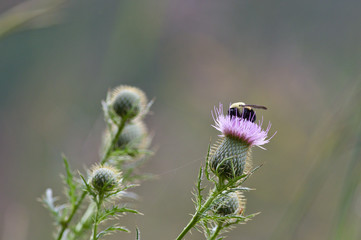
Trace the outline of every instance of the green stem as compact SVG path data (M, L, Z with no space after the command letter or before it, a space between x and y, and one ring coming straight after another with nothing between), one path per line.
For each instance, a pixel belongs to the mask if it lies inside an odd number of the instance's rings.
M190 221L187 225L179 235L176 240L180 240L196 225L203 215L209 208L211 204L212 204L214 200L218 195L220 193L218 189L217 191L217 188L214 188L211 195L210 196L207 200L202 206L199 210L197 210Z
M77 239L77 236L80 236L84 231L84 227L89 224L90 219L92 219L95 211L96 205L97 204L93 202L89 204L87 209L76 225L74 229L74 237L68 240L75 239Z
M88 193L84 191L77 203L73 209L67 220L63 223L60 231L58 235L57 240L61 240L64 233L73 217L80 206L82 202L87 194ZM122 119L117 131L117 132L112 140L111 144L108 148L102 159L101 164L103 164L109 159L110 155L111 152L116 142L126 123L126 118ZM88 208L89 209L90 205Z
M96 240L97 238L97 233L99 213L100 213L101 205L103 201L104 196L102 195L103 194L99 195L99 201L96 202L97 208L97 210L94 222L93 232L93 236L92 240Z
M101 161L101 163L102 165L106 163L107 162L114 147L121 133L124 128L127 121L127 120L126 116L125 118L122 118L120 124L116 133L112 140L111 144L108 147Z
M220 194L232 184L232 181L227 184L225 184L224 179L219 179L219 181L213 189L209 197L205 203L199 208L193 216L189 223L187 225L179 235L176 240L180 240L196 225L206 211L208 211L209 207L218 196Z
M61 240L64 233L73 217L80 206L82 202L87 194L86 190L85 192L84 190L80 198L72 210L72 211L67 220L60 225L62 226L57 238L57 240Z
M179 235L177 238L177 240L183 239L183 238L194 226L199 220L201 215L198 211L192 218L191 220Z
M209 240L215 240L216 238L219 234L222 229L223 225L223 222L218 222L217 226L215 230Z

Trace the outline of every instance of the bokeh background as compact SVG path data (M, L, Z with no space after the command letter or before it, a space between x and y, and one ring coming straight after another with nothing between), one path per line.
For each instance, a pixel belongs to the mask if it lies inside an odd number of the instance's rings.
M131 234L118 234L111 239L135 239L135 226L140 228L143 239L174 239L187 223L194 210L191 198L199 167L203 164L210 138L215 141L218 133L212 127L211 109L220 102L227 104L237 101L268 106L269 110L257 113L272 124L271 133L278 132L264 150L254 149L254 165L265 164L245 185L258 190L247 193L247 213L262 212L246 225L240 225L229 234L227 239L309 239L360 239L361 209L360 105L361 101L361 1L277 0L272 1L164 0L149 1L111 0L52 0L44 1L0 0L0 237L4 240L31 240L50 239L53 228L50 216L37 200L48 187L52 187L56 195L63 197L63 187L60 176L64 171L60 153L67 155L73 168L82 171L97 161L102 131L104 127L100 101L105 98L108 89L121 84L134 85L144 90L150 99L155 99L151 114L145 120L154 137L152 147L158 151L141 170L158 175L156 179L145 182L135 190L142 198L134 204L145 216L125 216L120 223L133 230ZM195 230L185 239L203 239L202 235Z

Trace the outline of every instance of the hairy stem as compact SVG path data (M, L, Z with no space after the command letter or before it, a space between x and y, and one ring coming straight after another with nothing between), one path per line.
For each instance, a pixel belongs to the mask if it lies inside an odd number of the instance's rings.
M68 240L72 240L77 239L77 236L79 236L84 233L85 227L89 222L93 216L95 211L96 206L97 205L93 202L89 204L87 209L79 220L74 229L74 237Z
M207 200L202 206L199 210L197 210L190 221L187 225L179 235L176 240L178 240L183 239L183 238L198 222L202 217L204 213L208 210L210 206L218 195L219 195L220 191L216 189L218 188L214 188L211 194Z
M84 191L81 196L77 203L73 209L67 220L61 224L61 228L58 235L57 240L61 240L66 229L67 229L70 222L74 216L76 212L79 208L84 199L88 192ZM104 164L109 158L113 148L116 143L117 139L119 138L120 134L124 128L127 119L125 118L121 120L121 121L117 131L111 143L103 157L101 161L101 164Z
M94 222L93 231L93 235L92 240L96 240L97 238L97 230L99 222L98 223L99 219L99 216L101 208L101 204L102 204L104 198L103 194L101 194L99 195L99 199L96 203L97 209Z
M216 240L216 238L219 234L222 229L223 225L223 222L218 222L217 226L211 237L210 236L209 240Z
M116 133L112 140L110 145L108 147L101 161L101 163L102 165L107 162L114 147L121 133L124 128L127 121L127 118L122 118L120 124Z
M199 220L201 215L198 211L192 218L191 220L179 235L177 238L177 240L183 239L183 238L195 225Z
M73 217L80 206L82 202L87 194L86 190L85 192L84 190L80 198L72 210L71 214L69 216L66 221L61 224L61 228L58 235L57 240L61 240L64 233Z

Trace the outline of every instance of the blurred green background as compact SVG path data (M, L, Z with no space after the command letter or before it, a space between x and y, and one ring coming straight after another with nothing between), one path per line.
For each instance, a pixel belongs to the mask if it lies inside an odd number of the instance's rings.
M211 109L221 101L225 105L237 101L268 106L268 111L258 111L258 116L263 115L265 123L272 121L271 133L278 132L267 146L268 150L254 149L254 165L265 164L245 185L258 190L247 193L247 213L262 212L254 220L233 230L227 239L318 239L360 239L361 209L360 105L361 101L361 1L322 1L316 0L294 1L229 1L209 0L205 1L185 0L132 1L112 0L55 0L41 1L1 0L0 5L0 234L3 240L31 240L50 239L53 228L50 216L37 200L48 187L52 187L56 196L62 196L63 190L59 173L64 173L61 152L67 156L73 168L83 170L98 161L98 151L104 126L100 102L105 97L108 89L121 84L134 85L144 90L150 99L155 98L151 114L146 120L148 127L154 135L153 147L158 151L141 170L159 175L156 179L145 182L135 190L141 197L140 201L133 203L145 216L126 216L119 221L132 230L132 234L118 234L108 239L135 239L135 225L141 229L142 239L174 239L187 223L194 210L191 197L199 166L203 164L210 137L214 142L218 133L212 126ZM195 229L186 239L204 239Z

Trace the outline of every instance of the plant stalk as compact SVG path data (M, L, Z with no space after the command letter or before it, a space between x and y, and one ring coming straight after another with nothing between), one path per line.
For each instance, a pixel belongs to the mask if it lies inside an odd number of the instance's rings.
M63 223L60 225L62 226L60 230L58 235L57 240L61 240L63 235L69 224L76 212L79 208L84 199L88 192L84 191L81 196L77 203L73 209L67 220ZM103 164L109 159L112 149L120 135L120 134L124 128L127 119L125 118L123 119L122 119L117 131L113 139L112 140L111 144L108 148L102 159L101 164Z
M100 211L102 202L103 202L104 196L105 195L101 194L99 195L99 199L96 203L97 207L97 210L94 222L93 232L93 236L92 240L96 240L97 238L97 232L99 216Z
M86 190L85 192L84 190L80 198L77 203L72 210L72 211L67 220L63 223L60 225L62 226L57 238L57 240L61 240L64 233L73 217L80 206L82 202L87 194Z
M108 160L113 149L121 133L124 128L127 121L127 118L122 118L119 127L118 125L118 129L111 143L108 147L105 154L104 155L101 161L101 165L105 164Z
M222 229L223 225L223 222L218 222L217 226L215 230L209 240L216 240L216 238L219 234Z
M214 199L218 196L219 192L216 188L214 188L211 195L210 196L207 200L202 206L199 210L197 210L190 221L187 225L179 235L176 239L176 240L180 240L196 225L203 215L209 208L212 203L213 203Z

